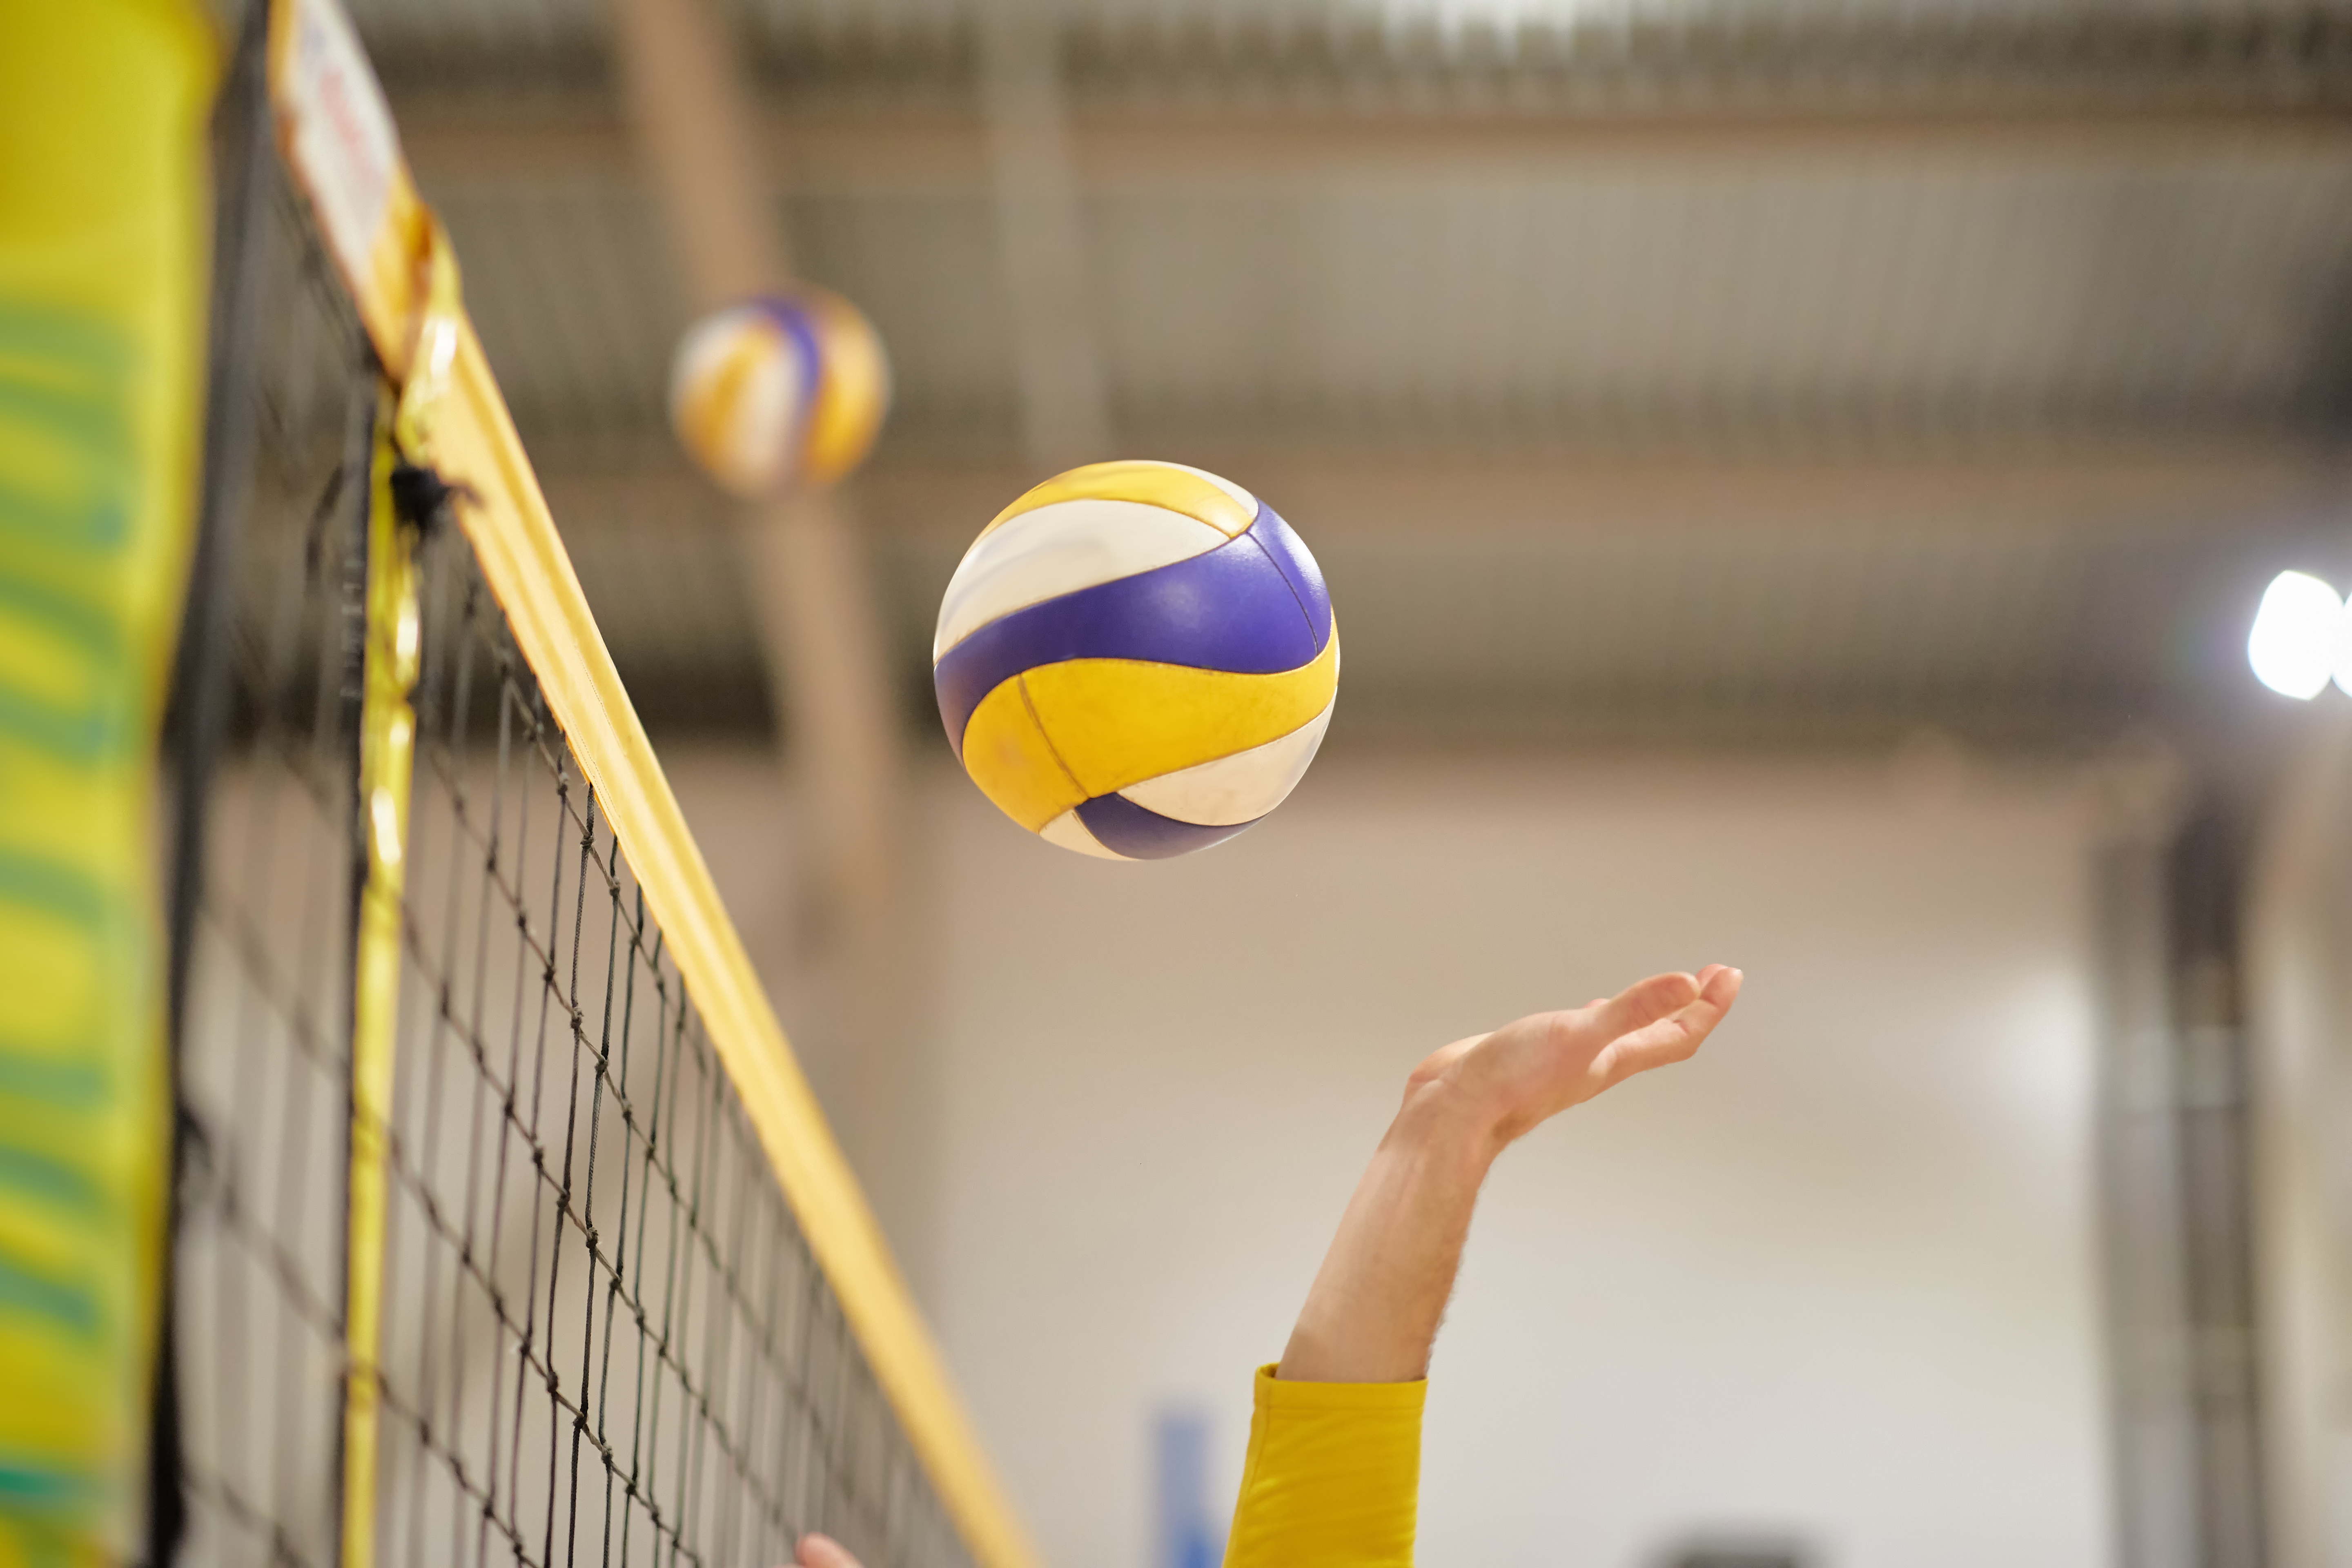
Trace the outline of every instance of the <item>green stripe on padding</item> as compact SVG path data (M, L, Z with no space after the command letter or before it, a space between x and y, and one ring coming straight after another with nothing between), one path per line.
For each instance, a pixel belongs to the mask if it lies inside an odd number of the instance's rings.
M0 1144L0 1190L11 1191L92 1215L103 1215L108 1206L104 1194L85 1171L31 1151Z
M91 1339L100 1333L104 1318L91 1292L84 1288L56 1282L23 1268L5 1257L0 1255L0 1315L20 1312L46 1318L70 1332Z
M104 1068L96 1063L16 1048L0 1039L0 1094L43 1101L61 1109L88 1110L96 1108L109 1097L109 1078Z
M43 1512L61 1513L85 1509L100 1495L97 1480L86 1473L60 1470L31 1462L19 1456L0 1454L0 1509L37 1510Z

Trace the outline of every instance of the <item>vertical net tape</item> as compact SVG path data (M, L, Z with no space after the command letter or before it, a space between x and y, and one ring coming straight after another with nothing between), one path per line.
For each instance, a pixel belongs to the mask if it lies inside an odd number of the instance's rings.
M401 945L397 1059L388 1138L375 1560L389 1564L698 1563L773 1568L809 1529L834 1533L874 1568L971 1561L814 1259L640 890L461 535L443 529L422 545L424 648ZM373 361L296 203L281 194L272 245L268 320L217 326L263 333L258 458L239 529L240 595L221 648L235 700L206 812L181 1068L191 1135L184 1173L177 1300L192 1562L326 1564L338 1556L342 1387L349 1364L343 1231L350 1148L352 939L364 841L355 787L367 458L377 388Z

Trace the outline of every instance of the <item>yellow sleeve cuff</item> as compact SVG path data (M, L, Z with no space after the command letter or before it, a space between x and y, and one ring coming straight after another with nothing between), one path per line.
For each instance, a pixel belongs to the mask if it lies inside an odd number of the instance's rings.
M1241 1494L1229 1542L1225 1568L1411 1568L1416 1523L1420 1434L1427 1384L1313 1384L1279 1381L1270 1364L1257 1372L1253 1424Z

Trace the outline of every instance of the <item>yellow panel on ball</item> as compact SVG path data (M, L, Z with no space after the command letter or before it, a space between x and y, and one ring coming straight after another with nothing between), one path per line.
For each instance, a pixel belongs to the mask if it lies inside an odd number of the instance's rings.
M1171 463L1127 460L1086 465L1034 487L998 514L982 533L983 538L1013 519L1055 502L1075 500L1120 500L1156 505L1207 524L1230 538L1248 529L1255 518L1256 503L1245 491L1202 471Z
M825 369L815 406L811 414L804 448L804 478L810 483L829 484L845 478L863 461L877 437L890 401L891 384L887 361L880 339L866 317L840 295L803 287L818 321Z
M1056 754L1086 797L1108 794L1177 771L1256 747L1301 728L1329 704L1336 691L1339 644L1334 634L1314 663L1269 676L1120 660L1076 660L1040 667L1024 677L1027 698Z
M982 792L1021 826L1064 847L1114 858L1160 858L1204 847L1243 830L1278 805L1304 772L1330 720L1340 659L1335 623L1321 572L1302 541L1273 509L1232 481L1179 464L1133 459L1077 468L1028 490L982 530L949 584L935 639L934 688L950 742Z
M1088 792L1079 786L1054 751L1024 691L1023 677L1014 676L994 689L972 713L963 737L962 756L968 773L985 795L1015 821L1034 831L1087 799Z

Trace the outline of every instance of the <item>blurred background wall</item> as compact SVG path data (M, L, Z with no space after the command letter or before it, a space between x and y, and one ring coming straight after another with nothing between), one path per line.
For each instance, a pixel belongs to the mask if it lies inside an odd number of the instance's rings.
M1816 1563L2094 1563L2116 1555L2097 1208L2101 987L2094 872L2117 816L2111 768L1755 757L1714 765L1490 752L1463 757L1328 758L1243 853L1134 869L1041 853L944 764L920 773L928 1037L903 1103L927 1143L932 1209L910 1268L1055 1562L1146 1565L1162 1562L1155 1429L1171 1415L1206 1420L1211 1521L1221 1527L1238 1479L1252 1367L1276 1355L1334 1222L1412 1063L1434 1046L1528 1010L1611 990L1624 977L1731 952L1755 977L1737 1026L1695 1066L1602 1100L1509 1157L1485 1204L1436 1369L1424 1500L1428 1562L1669 1563L1694 1543L1787 1545ZM761 892L791 856L792 812L758 754L699 744L674 749L669 770L788 1008L795 977ZM845 1068L805 1032L821 1087Z
M1440 1359L1426 1499L1430 1562L1649 1563L1739 1541L1822 1568L1951 1562L2352 1564L2343 1398L2352 1184L2340 1176L2345 776L2315 739L2339 693L2298 706L2252 682L2243 639L2261 586L2280 568L2352 574L2344 514L2352 295L2352 11L2323 0L726 0L716 16L753 109L747 141L797 267L874 315L899 377L893 423L841 503L878 641L877 721L902 752L905 897L881 975L845 963L823 859L825 751L787 690L812 668L763 532L691 473L663 427L667 359L693 299L599 0L352 0L424 184L457 237L471 304L600 617L827 1101L1057 1563L1171 1565L1153 1435L1205 1420L1211 1509L1236 1476L1247 1369L1272 1355L1404 1068L1445 1038L1669 964L1743 963L1753 994L1701 1064L1601 1105L1503 1167ZM1278 817L1197 863L1100 868L1023 839L955 774L927 706L926 656L940 590L970 536L1021 488L1069 461L1162 456L1223 471L1276 504L1318 551L1349 634L1343 693L1323 761Z
M1433 1374L1422 1557L1432 1563L1659 1563L1693 1541L1801 1542L1810 1561L1857 1564L2074 1564L2103 1560L2110 1539L2090 1182L2095 1037L2087 952L2086 802L2063 781L1989 779L1964 795L1924 796L1883 767L1746 766L1695 780L1687 770L1494 759L1364 768L1335 758L1244 856L1200 857L1147 883L1096 864L1045 859L950 780L937 793L947 937L941 998L947 1197L933 1290L942 1328L1060 1562L1144 1566L1154 1407L1192 1405L1211 1414L1219 1509L1237 1486L1251 1367L1275 1358L1357 1173L1424 1051L1523 1012L1612 992L1624 978L1736 952L1754 979L1738 1020L1695 1067L1599 1101L1506 1156L1488 1191Z

